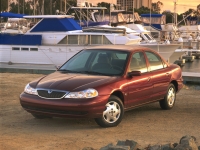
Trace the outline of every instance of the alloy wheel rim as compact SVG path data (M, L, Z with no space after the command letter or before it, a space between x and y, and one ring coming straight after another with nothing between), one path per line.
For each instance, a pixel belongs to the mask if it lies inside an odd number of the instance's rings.
M111 101L106 104L106 108L104 112L103 113L103 117L105 121L109 123L113 123L117 121L119 119L121 111L120 105L116 102L115 101Z
M171 87L168 91L167 101L168 101L169 106L173 106L175 99L175 91L173 87Z

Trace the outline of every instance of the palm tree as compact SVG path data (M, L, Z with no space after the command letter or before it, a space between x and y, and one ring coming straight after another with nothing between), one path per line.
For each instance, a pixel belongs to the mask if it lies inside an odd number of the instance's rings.
M161 9L161 8L163 5L163 3L159 1L155 3L152 3L152 10L158 13L160 13Z
M200 15L200 3L197 7L197 11L199 12Z

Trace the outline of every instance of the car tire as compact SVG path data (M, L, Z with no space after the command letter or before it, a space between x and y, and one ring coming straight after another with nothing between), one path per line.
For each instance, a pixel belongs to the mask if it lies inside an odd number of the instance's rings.
M118 125L121 121L123 117L124 113L124 107L122 102L120 98L116 96L112 95L109 99L105 106L105 111L104 109L102 117L98 118L95 118L95 121L99 126L104 127L113 127Z
M160 105L160 106L162 109L167 110L172 109L175 104L176 96L176 89L174 85L172 84L171 83L168 87L167 92L163 100L159 101Z
M42 119L49 118L53 118L51 117L45 116L36 114L32 114L32 116L33 116L37 119Z

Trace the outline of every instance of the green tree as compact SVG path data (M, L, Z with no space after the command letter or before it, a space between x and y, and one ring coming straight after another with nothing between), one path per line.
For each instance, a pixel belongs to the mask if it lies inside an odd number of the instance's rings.
M71 9L71 7L76 7L77 5L77 1L75 0L67 0L66 3L67 1L66 6L66 13L65 10L65 1L64 0L60 1L62 0L51 0L53 1L52 4L52 8L53 14L56 14L56 10L59 10L59 12L64 13L68 14L66 15L70 15L75 12L74 11L74 10ZM62 4L61 3L62 1ZM61 7L62 6L62 9Z
M171 13L171 11L165 11L161 13L166 16L166 23L174 23L174 14Z
M0 12L7 11L8 11L8 0L0 0Z
M33 2L31 1L24 1L24 2L23 4L23 0L20 0L19 3L16 3L14 2L10 4L10 12L17 13L18 13L18 9L19 9L19 13L23 14L23 13L28 15L32 15L33 13Z
M185 19L184 18L188 17L186 16L193 14L191 15L197 16L198 15L196 10L189 8L191 9L187 9L189 10L185 12L179 15L178 15L177 19L179 24L178 25L178 26L183 25L185 25L184 21Z
M101 3L97 3L97 7L105 7L108 8L104 11L106 12L110 12L110 3L102 2ZM115 10L116 9L116 5L114 5Z
M200 14L200 3L197 7L198 14Z
M144 14L149 14L150 13L150 9L147 7L141 6L143 7L141 7L138 9L134 8L134 12L137 12L139 15ZM158 13L152 10L151 9L151 13L154 14L158 14ZM132 9L129 9L129 11L132 11Z

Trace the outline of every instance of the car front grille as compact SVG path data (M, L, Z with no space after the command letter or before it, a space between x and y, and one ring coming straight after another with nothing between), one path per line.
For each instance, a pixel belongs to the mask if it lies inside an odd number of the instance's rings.
M64 91L59 91L51 90L53 91L46 89L38 89L37 92L38 92L38 96L43 98L50 99L60 99L64 97L68 92Z

